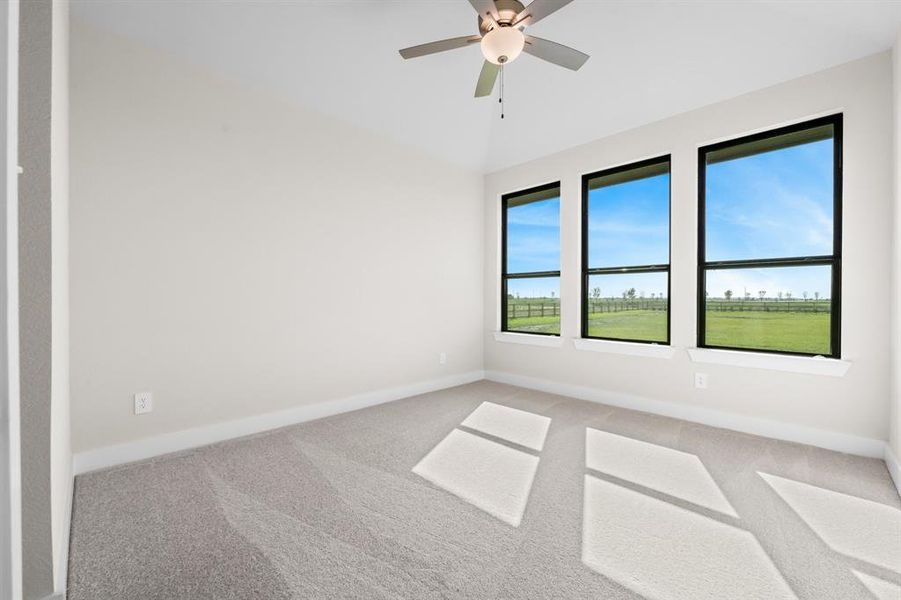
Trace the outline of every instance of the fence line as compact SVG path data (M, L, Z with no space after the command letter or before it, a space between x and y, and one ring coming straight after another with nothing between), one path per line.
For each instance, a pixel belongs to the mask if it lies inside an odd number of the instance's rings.
M811 301L799 300L784 300L780 301L762 300L735 300L729 301L716 299L707 301L705 310L719 312L781 312L804 313L831 313L831 300L815 300Z
M831 313L831 300L825 300L733 300L707 299L705 310L715 312L762 312ZM651 311L667 311L668 301L664 299L613 299L589 299L588 314L642 310ZM524 301L509 299L507 309L509 318L560 317L560 302Z
M556 317L560 316L560 305L557 303L549 305L544 304L524 303L511 303L508 303L508 312L509 318L521 318L542 317L549 316Z

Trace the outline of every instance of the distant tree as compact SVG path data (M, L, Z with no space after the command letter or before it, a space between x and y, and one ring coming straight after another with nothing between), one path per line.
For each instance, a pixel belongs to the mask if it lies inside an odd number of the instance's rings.
M556 292L552 291L550 293L550 297L552 300L555 296L555 293Z
M818 301L820 297L820 292L816 291L818 292L814 292L815 301L816 300Z
M749 300L751 297L751 296L750 292L745 291L744 294L744 298L745 300Z
M591 295L593 299L598 300L601 296L601 288L595 286L592 290Z
M732 290L728 290L728 289L724 292L724 296L727 301L730 301L732 298L733 294Z
M779 300L782 300L783 298L783 292L781 291L779 291L777 295Z
M514 295L512 293L508 293L508 300L513 299L514 299Z
M758 293L760 300L763 300L766 296L766 291L764 290L760 290Z
M786 292L786 299L790 301L792 298L792 293L790 292Z
M803 291L802 294L803 299L806 301L808 298L808 293L807 291Z
M628 299L635 299L636 295L636 290L633 286L626 291L626 295Z

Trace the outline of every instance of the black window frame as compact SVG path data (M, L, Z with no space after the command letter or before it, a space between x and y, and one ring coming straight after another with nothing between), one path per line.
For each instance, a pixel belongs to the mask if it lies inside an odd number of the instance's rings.
M582 275L581 308L581 338L590 339L656 345L671 345L671 299L672 227L672 154L667 154L582 175L581 242L581 263ZM588 220L590 181L599 177L613 175L639 169L658 165L665 163L669 166L667 172L669 176L668 195L668 255L666 264L615 267L589 268L589 224ZM667 273L666 340L660 341L594 336L589 336L589 305L588 301L589 281L591 275L634 273L657 273L662 272Z
M561 333L512 330L508 328L508 320L507 283L509 279L541 278L546 277L561 277L561 270L551 271L541 271L514 273L509 273L507 269L507 213L509 201L529 195L536 194L556 189L558 199L562 204L561 182L557 181L502 195L501 200L501 322L500 327L501 331L526 335L537 335L555 337L560 337ZM558 301L560 303L561 323L562 330L562 284ZM560 230L560 239L561 245L560 260L562 264L562 224Z
M769 354L799 356L820 356L841 359L841 333L842 301L841 297L842 249L843 113L835 114L724 141L700 147L698 151L698 242L697 277L697 347ZM745 259L714 261L706 261L706 179L707 155L718 150L821 127L829 125L833 127L833 241L832 255L755 259ZM712 345L706 343L706 276L708 270L779 267L794 267L799 266L832 266L831 297L830 354Z

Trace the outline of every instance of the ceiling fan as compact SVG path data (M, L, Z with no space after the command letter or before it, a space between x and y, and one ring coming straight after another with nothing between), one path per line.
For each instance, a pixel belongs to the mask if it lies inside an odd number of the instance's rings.
M501 68L514 60L523 52L527 53L552 63L576 71L589 59L588 55L569 47L544 39L524 34L523 30L568 4L573 0L534 0L526 7L517 0L468 0L478 13L478 24L479 34L446 39L403 49L399 51L404 60L460 48L479 42L485 59L475 90L475 97L490 96Z

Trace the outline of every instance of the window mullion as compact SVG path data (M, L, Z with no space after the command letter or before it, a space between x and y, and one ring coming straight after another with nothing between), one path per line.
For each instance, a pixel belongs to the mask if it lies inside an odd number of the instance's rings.
M758 268L781 267L827 265L833 263L836 259L835 255L819 255L812 256L781 258L753 259L743 259L723 261L710 261L703 264L704 268L709 270L722 269L735 269Z
M509 273L504 276L508 279L542 278L543 277L560 277L560 271L544 271L540 272L531 272Z
M599 275L625 273L642 273L665 272L669 272L670 266L666 264L662 264L660 265L648 265L624 267L610 267L590 268L585 272L589 275Z

